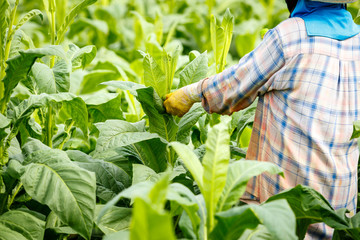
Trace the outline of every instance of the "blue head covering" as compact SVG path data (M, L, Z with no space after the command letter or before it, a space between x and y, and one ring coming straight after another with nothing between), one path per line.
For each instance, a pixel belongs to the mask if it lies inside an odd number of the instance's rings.
M330 38L338 40L344 40L352 37L360 33L360 26L355 24L350 13L345 8L345 4L338 4L328 3L306 0L299 0L294 10L291 15L291 17L299 17L303 19L305 23L306 28L308 36L321 36Z

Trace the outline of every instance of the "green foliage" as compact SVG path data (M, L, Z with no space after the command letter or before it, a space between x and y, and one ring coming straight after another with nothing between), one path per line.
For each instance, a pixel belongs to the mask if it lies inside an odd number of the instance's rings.
M222 123L216 125L210 130L206 144L206 151L201 164L196 155L186 146L180 143L173 142L171 145L182 160L196 182L204 198L206 213L206 220L202 219L206 225L207 233L203 233L213 239L238 239L246 229L253 229L264 222L263 220L246 219L244 216L252 218L257 218L258 214L250 214L250 211L243 214L248 205L238 212L234 213L234 219L231 217L224 217L224 223L218 216L222 215L227 216L225 211L236 205L240 197L244 194L246 185L249 179L265 171L275 174L281 172L279 168L273 164L250 161L243 161L235 162L229 165L230 153L229 143L230 139L228 125L229 121L222 121ZM286 210L282 210L279 214L279 218L284 220L289 219L287 229L295 229L295 221L292 213ZM192 224L192 229L188 235L194 235L199 225L197 218L187 214ZM264 209L269 208L269 211L280 212L276 209L284 204L274 205L264 205ZM266 227L276 237L280 236L280 230L270 230L270 225ZM269 224L273 214L264 214ZM286 237L296 238L294 234L290 231ZM249 206L254 211L264 212L264 210L254 210L256 207ZM244 219L243 224L239 224L239 219ZM216 225L215 218L220 222ZM228 225L235 224L238 227L232 226ZM288 238L279 238L283 240Z
M0 239L9 239L30 240L42 240L44 237L45 228L45 224L44 219L39 219L34 213L30 211L20 209L18 210L14 210L7 212L0 216L0 226L1 234Z
M345 231L350 234L353 239L358 239L359 227L359 215L355 215L352 219L347 218L345 214L347 213L346 209L334 210L326 199L319 193L310 187L298 185L297 187L283 192L268 199L267 202L271 202L280 199L286 199L295 214L297 223L297 234L301 240L304 238L307 229L310 224L322 222L335 229Z
M344 236L359 239L359 214L349 219L345 209L334 211L320 194L306 187L300 187L281 193L258 206L251 205L237 206L249 179L262 173L282 174L278 167L268 163L244 160L253 122L257 103L226 118L207 114L199 102L181 119L166 114L163 104L166 94L184 86L195 83L222 70L253 49L260 40L260 30L273 27L288 16L283 2L271 1L220 1L92 0L47 0L39 1L0 0L0 239L68 239L72 238L99 239L289 239L303 238L309 223L323 222L335 229L334 240ZM349 5L350 12L356 17L358 4ZM353 138L358 137L358 126L355 122ZM42 20L44 10L48 19Z
M298 239L294 231L296 224L294 215L291 211L289 206L286 200L279 200L258 206L256 205L248 205L240 207L236 207L224 212L219 213L215 216L219 223L214 230L211 239L236 239L244 233L246 229L253 229L262 223L265 227L272 237L272 239Z
M351 137L351 139L354 139L360 137L360 121L355 121L353 125L353 133Z
M131 217L132 213L132 209L128 208L118 207L114 206L109 209L109 210L106 215L101 218L101 221L98 222L97 225L101 230L106 235L128 229L130 226ZM96 205L95 220L100 211L104 206L102 205Z
M159 239L167 239L171 240L175 238L172 227L172 220L170 215L156 210L151 204L140 198L135 200L134 209L130 234L130 239Z
M205 51L204 53L198 56L187 65L180 73L180 82L178 88L195 83L207 77L208 69L208 61L207 54Z
M61 43L64 39L65 35L68 30L68 29L73 22L76 16L84 9L90 5L94 4L97 0L84 0L73 8L70 12L65 18L65 19L59 29L58 32L57 44ZM43 0L45 1L47 0Z
M20 179L27 193L34 199L39 202L48 206L51 210L55 212L60 219L82 235L85 239L90 239L94 214L95 202L95 191L96 187L95 178L95 174L77 166L70 160L64 152L57 150L46 149L32 152L25 160L23 164L21 164L15 160L10 161L9 167L15 172L20 175Z
M168 114L166 114L161 99L152 87L146 87L142 85L129 82L128 83L118 82L108 82L104 83L110 86L117 87L123 90L131 90L130 92L134 95L141 104L144 111L149 119L149 128L150 132L159 134L159 136L163 138L169 142L174 141L177 133L178 127L173 117Z
M264 163L259 162L255 161L237 161L229 165L226 182L219 201L217 207L217 212L228 210L238 202L238 196L242 196L245 192L246 187L247 183L251 178L260 174L266 171L272 174L281 174L281 170L276 166L272 164L264 162Z
M230 155L229 145L230 138L226 124L219 124L214 127L209 133L208 138L206 144L206 153L203 159L204 174L203 177L203 193L206 204L208 215L208 231L212 231L214 224L214 218L216 207L226 183L227 169L229 163Z
M215 59L216 67L216 72L218 73L222 72L225 68L226 64L226 58L229 51L232 38L234 22L234 16L231 14L229 9L227 9L222 21L219 25L218 21L214 15L212 15L211 20L211 41Z
M177 48L171 53L166 52L166 50L160 47L157 42L148 42L147 45L148 54L144 54L144 59L143 63L144 71L144 81L145 85L149 87L153 87L162 100L164 99L166 94L170 93L171 88L173 83L173 79L175 74L177 63L180 53L179 47Z
M354 21L356 24L360 24L360 9L359 11L356 18L355 17Z

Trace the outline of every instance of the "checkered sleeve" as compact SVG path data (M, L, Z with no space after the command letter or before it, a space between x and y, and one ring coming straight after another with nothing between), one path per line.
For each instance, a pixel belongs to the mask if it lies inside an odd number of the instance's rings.
M276 29L272 29L266 34L264 39L260 45L253 51L242 58L237 65L231 67L218 74L201 81L198 84L190 86L187 91L192 93L193 96L197 96L196 100L201 99L204 108L208 113L230 114L245 108L253 102L259 94L264 94L268 89L271 84L269 80L285 63L284 55L280 38ZM194 94L195 91L199 94Z

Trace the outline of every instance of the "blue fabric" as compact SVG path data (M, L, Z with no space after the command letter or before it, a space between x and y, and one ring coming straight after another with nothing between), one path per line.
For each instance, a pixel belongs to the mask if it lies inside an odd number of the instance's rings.
M309 36L321 36L330 38L338 40L344 40L352 37L360 33L360 26L355 24L350 13L345 8L345 4L339 4L327 3L305 0L299 0L294 10L291 15L291 17L298 17L302 18L305 22L307 32Z

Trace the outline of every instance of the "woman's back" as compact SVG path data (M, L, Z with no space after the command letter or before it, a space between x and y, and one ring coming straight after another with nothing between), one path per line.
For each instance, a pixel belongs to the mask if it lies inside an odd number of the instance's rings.
M303 18L290 18L277 26L272 32L281 46L276 46L282 50L275 56L280 56L284 62L281 68L270 77L263 92L261 92L254 125L254 130L248 152L247 158L273 162L284 168L285 178L264 174L249 185L248 191L263 201L282 190L293 187L299 184L308 185L322 193L335 209L346 208L355 213L357 197L357 168L359 152L356 140L350 140L352 134L354 121L359 120L360 106L360 35L341 41L323 37L308 37Z

